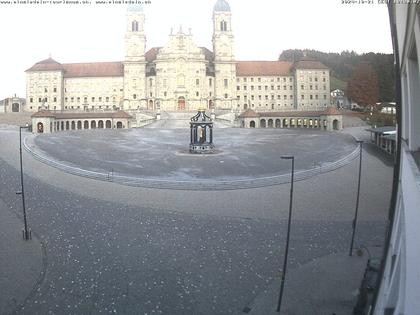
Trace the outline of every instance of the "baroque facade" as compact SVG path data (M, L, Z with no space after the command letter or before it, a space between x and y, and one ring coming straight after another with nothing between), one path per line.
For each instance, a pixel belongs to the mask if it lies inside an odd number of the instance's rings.
M176 32L171 31L168 42L164 47L154 47L146 51L145 15L141 6L130 6L127 10L127 25L125 39L125 59L121 62L107 62L62 64L50 58L39 62L27 70L26 92L29 111L37 111L42 109L70 111L84 111L121 110L132 111L141 109L156 110L196 110L201 107L220 109L230 109L239 111L250 108L256 111L269 111L324 110L330 103L329 69L318 61L310 60L301 60L297 62L279 61L236 61L234 50L234 34L232 29L230 5L224 0L217 0L213 10L213 50L196 46L190 30L186 32L181 28Z

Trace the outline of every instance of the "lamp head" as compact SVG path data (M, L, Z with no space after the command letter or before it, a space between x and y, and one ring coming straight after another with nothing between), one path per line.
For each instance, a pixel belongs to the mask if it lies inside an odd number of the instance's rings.
M285 155L281 156L281 159L294 159L294 156L288 155Z

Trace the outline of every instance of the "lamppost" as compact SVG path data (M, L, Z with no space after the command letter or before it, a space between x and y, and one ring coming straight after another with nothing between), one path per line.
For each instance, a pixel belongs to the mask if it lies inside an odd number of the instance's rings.
M359 165L358 184L357 192L356 207L353 221L352 222L352 235L349 253L349 256L352 256L353 246L355 233L357 221L358 212L359 204L360 189L361 177L362 157L362 153L363 141L361 140L357 140L357 143L359 143Z
M31 233L30 228L28 231L26 212L25 200L24 189L23 174L22 153L22 142L21 135L22 129L28 129L30 125L26 124L25 126L20 126L19 129L19 145L20 165L20 171L21 187L21 191L17 192L18 195L19 193L22 197L22 201L23 213L24 222L23 239L27 240L31 239Z
M286 274L287 262L289 246L290 234L291 225L292 211L293 195L294 173L294 156L281 156L281 159L292 160L291 175L290 197L289 206L289 210L288 221L287 234L285 250L283 266L280 289L277 308L277 312L280 312L283 294Z

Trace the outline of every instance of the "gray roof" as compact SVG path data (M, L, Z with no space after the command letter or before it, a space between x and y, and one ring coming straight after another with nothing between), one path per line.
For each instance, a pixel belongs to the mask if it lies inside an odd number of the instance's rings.
M383 127L382 127L366 129L368 131L381 134L386 133L384 132L395 131L396 129L396 127L394 126L385 126Z
M215 5L214 7L214 11L223 12L223 11L230 12L230 7L227 1L223 0L218 0Z

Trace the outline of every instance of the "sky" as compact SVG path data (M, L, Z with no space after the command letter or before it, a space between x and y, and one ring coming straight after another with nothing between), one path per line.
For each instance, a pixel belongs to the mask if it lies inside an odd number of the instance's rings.
M282 51L288 49L312 49L328 52L340 52L344 50L353 50L359 53L373 52L392 53L392 47L387 7L376 0L369 4L342 4L343 0L227 0L230 5L232 14L232 26L235 38L235 52L236 60L277 60ZM4 4L0 1L0 100L15 94L25 98L25 71L38 61L51 57L60 63L107 61L124 61L124 36L126 28L126 6L119 4L94 4L94 0L89 4L13 4L15 0L9 0L12 4ZM171 28L177 31L182 24L184 32L191 28L196 44L212 49L212 11L216 0L150 0L144 7L146 22L145 27L147 43L146 49L157 46L163 46L167 43Z

